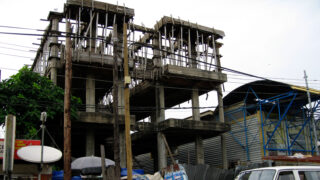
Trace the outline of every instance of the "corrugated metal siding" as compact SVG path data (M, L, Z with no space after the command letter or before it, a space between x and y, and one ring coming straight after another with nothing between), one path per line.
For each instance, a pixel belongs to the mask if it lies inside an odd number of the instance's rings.
M255 117L253 118L252 118L247 121L248 129L248 140L249 148L250 162L253 163L262 163L262 159L261 159L263 155L262 149L263 147L261 140L260 142L261 130L261 125L257 118Z
M137 160L133 161L134 169L142 169L140 168L144 169L145 173L148 174L153 174L154 170L153 157L152 159L151 153L145 153L147 154L143 154L136 156L135 155L135 159Z
M234 139L230 133L225 133L226 135L227 159L230 161L234 161L239 160L243 162L247 162L247 154L245 148L246 143L245 138L245 133L243 127L243 120L238 123L232 123L231 127L233 134L241 143L243 147ZM262 144L260 141L260 125L257 118L255 116L251 116L251 118L247 119L248 133L248 141L249 147L250 163L261 163L262 151ZM220 136L204 140L204 144L205 164L211 165L217 167L222 167L222 156L221 147ZM195 148L194 143L187 143L189 144L182 145L178 147L178 155L175 156L175 159L180 163L186 163L195 164ZM153 170L153 159L151 159L150 153L148 154L140 155L136 157L139 161L144 167L148 167L146 171L148 172Z
M247 161L247 156L245 148L246 143L245 138L245 133L243 127L243 122L242 120L241 125L237 123L232 124L231 127L233 134L243 146L240 145L230 133L226 133L227 158L227 159L231 161L238 160L243 161ZM261 157L261 153L262 143L260 143L260 125L256 117L247 120L248 131L248 135L249 153L251 163L258 163L262 162ZM220 136L204 140L205 163L213 166L222 167L222 154L221 149ZM178 151L179 152L177 158L182 163L188 163L188 153L189 155L189 159L191 164L195 164L195 150L194 143L190 143L185 145L179 146Z

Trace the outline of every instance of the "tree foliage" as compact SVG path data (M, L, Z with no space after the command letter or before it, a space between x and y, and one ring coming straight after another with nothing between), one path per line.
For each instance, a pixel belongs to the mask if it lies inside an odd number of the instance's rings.
M64 109L64 91L61 87L56 86L46 77L41 76L37 73L33 72L27 67L23 67L19 72L8 79L0 82L0 124L4 126L5 116L11 114L16 115L16 131L19 138L26 138L35 133L40 126L40 115L43 111L47 112L47 122L57 121L57 118L62 118ZM77 106L81 104L81 99L72 96L71 101L71 114L72 118L76 118Z

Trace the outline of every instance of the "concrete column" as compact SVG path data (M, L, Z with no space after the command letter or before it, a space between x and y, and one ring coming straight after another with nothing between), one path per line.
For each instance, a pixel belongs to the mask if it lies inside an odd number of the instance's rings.
M197 88L193 88L192 91L192 111L193 119L199 121L200 121L200 116L199 101L199 92Z
M95 83L94 76L92 74L88 74L86 80L86 112L95 112Z
M125 130L122 128L120 128L119 136L120 144L119 142L120 148L120 167L122 168L126 168L126 151L125 136Z
M125 136L125 129L120 127L119 129L120 151L120 167L122 168L126 168L126 153ZM123 117L119 119L125 120L124 119L125 112L124 107L125 103L124 94L124 85L120 80L118 83L118 109L119 117Z
M96 155L95 154L95 134L94 129L90 128L87 128L86 133L86 156Z
M199 97L199 92L197 88L193 88L192 93L192 108L193 120L200 121ZM196 136L195 140L195 144L196 160L196 164L204 164L204 154L203 141L201 136Z
M156 89L156 121L159 122L164 121L165 119L165 109L164 92L164 87L158 83L157 82ZM157 135L157 140L158 158L158 166L159 170L166 167L167 166L167 162L166 149L164 141L162 137L162 132L158 132Z
M155 67L161 67L162 62L161 64L160 60L161 62L160 57L160 50L159 50L161 48L159 42L160 44L159 38L160 36L159 35L155 35L153 39L152 40L152 45L158 48L160 48L158 49L155 48L153 51L154 56L153 57L153 63Z
M50 79L53 83L53 84L57 85L57 68L52 66L50 70ZM55 60L51 60L50 64L52 65L57 63L56 62Z
M159 170L158 165L158 157L157 148L154 148L151 153L152 159L153 157L154 172L158 171ZM156 124L157 120L156 116L156 112L154 112L153 114L152 112L151 119L151 123L152 123Z
M59 24L60 18L55 16L50 13L49 17L51 18L51 35L52 33L53 37L51 37L50 48L50 55L49 60L50 76L51 81L56 85L57 85L57 62L59 57L58 56L59 49L58 44L58 38ZM51 14L51 17L50 16Z

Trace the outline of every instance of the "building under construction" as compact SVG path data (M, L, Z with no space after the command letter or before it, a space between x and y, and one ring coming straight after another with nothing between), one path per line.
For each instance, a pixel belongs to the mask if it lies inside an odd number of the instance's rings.
M219 48L223 45L216 40L224 38L224 32L216 29L210 28L180 19L165 16L155 23L154 29L133 24L134 10L126 7L88 0L66 0L64 12L50 12L47 19L49 24L45 32L32 67L33 71L38 72L49 77L57 86L64 87L65 81L65 67L66 61L65 40L71 39L72 45L72 95L80 97L85 106L78 111L79 119L72 121L72 156L77 157L87 155L99 155L99 145L104 144L107 148L107 156L113 156L114 143L119 142L121 167L126 167L125 132L124 133L125 100L124 89L129 86L130 92L130 102L131 128L134 132L131 136L133 157L146 153L151 153L155 162L156 169L166 167L168 163L165 142L165 138L170 147L176 147L183 144L192 142L196 144L195 149L197 153L196 164L204 164L204 154L203 139L217 136L230 130L230 126L224 122L222 115L220 121L200 121L200 113L199 96L212 91L217 91L218 99L222 102L221 84L227 81L227 75L221 72ZM165 118L165 110L190 100L192 101L192 118L189 120ZM66 22L70 22L73 30L68 34L63 28ZM114 137L114 122L119 123L119 137ZM125 76L124 71L125 66L129 66L129 74ZM147 118L152 120L146 123L140 121ZM128 64L123 60L128 57ZM222 103L220 103L222 114L223 112ZM116 104L116 109L112 108Z
M235 161L250 162L262 162L262 158L268 155L290 155L294 152L314 153L315 146L312 138L302 145L303 138L313 137L314 132L310 127L312 112L318 109L320 96L318 91L313 91L311 100L316 104L312 111L305 111L307 102L306 90L277 82L263 81L249 84L237 89L222 99L221 85L228 80L226 74L222 73L219 50L223 44L217 41L225 36L223 31L180 19L164 16L156 22L153 28L137 25L133 23L134 10L126 7L89 0L66 0L64 12L50 12L47 19L49 24L45 32L32 67L32 70L50 78L59 87L65 87L65 40L70 37L72 44L72 95L79 97L85 105L79 111L77 120L72 121L72 157L78 157L88 155L100 155L99 144L105 144L107 157L114 158L114 144L119 142L121 167L126 167L125 123L125 101L130 99L130 119L132 150L133 157L138 163L140 159L154 161L150 165L155 170L165 167L169 164L165 144L165 138L177 160L184 163L199 164L208 164L227 168L227 164ZM166 119L164 111L189 100L192 102L192 117L184 119ZM212 91L217 91L219 107L213 112L200 113L199 96ZM71 33L66 33L64 28L66 21L72 24ZM114 137L115 123L119 124L119 137ZM125 97L125 88L129 88L130 96ZM124 73L126 65L129 69L128 75ZM299 111L301 115L294 114Z

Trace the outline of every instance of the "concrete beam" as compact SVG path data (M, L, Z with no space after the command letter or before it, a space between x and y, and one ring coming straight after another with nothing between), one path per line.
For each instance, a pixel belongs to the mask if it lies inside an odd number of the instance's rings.
M210 81L214 81L222 83L227 81L227 75L223 73L219 72L208 71L194 68L190 68L178 66L171 65L167 65L165 66L164 67L164 76L171 76L169 75L175 76L179 76L192 79L206 80Z
M109 125L113 125L113 115L112 113L104 112L85 112L79 111L77 114L79 118L78 119L73 121L73 122L88 123L92 123ZM119 123L120 125L124 125L124 116L122 115L123 116L119 116ZM133 115L131 115L131 125L134 125L135 123L135 116Z

